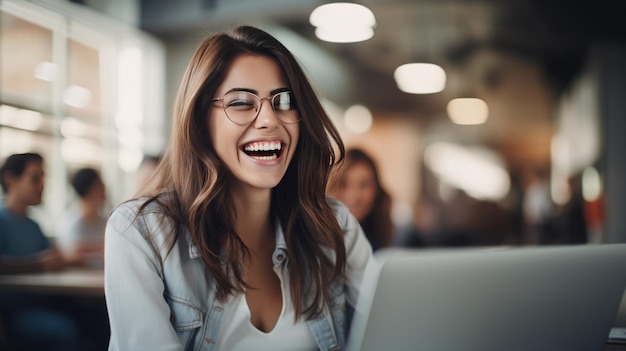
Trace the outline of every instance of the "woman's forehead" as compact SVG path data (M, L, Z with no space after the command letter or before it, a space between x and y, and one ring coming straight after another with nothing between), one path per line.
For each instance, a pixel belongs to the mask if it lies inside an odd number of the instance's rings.
M229 68L222 83L218 88L218 94L223 94L232 89L244 89L251 90L255 93L260 95L267 94L271 91L281 88L287 87L287 82L278 63L273 59L267 56L246 54L238 56L234 59Z

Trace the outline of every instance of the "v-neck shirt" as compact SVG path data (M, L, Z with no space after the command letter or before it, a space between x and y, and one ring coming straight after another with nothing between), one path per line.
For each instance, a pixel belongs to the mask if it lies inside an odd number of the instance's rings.
M263 332L253 325L250 319L251 313L244 294L239 294L229 297L227 304L232 307L225 311L218 339L220 343L217 347L222 350L238 351L257 350L278 351L282 350L289 351L306 351L319 350L315 340L303 317L295 322L295 315L289 287L289 276L285 264L286 258L283 256L279 263L273 268L280 280L282 297L282 306L280 315L273 329L268 332Z

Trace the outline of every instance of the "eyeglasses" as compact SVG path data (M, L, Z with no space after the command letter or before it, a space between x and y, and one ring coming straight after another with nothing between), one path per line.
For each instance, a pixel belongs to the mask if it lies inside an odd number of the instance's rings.
M291 91L280 92L271 96L262 98L252 93L244 91L232 91L225 94L222 98L214 99L213 102L222 101L224 111L229 120L238 125L248 125L256 119L260 111L263 100L267 99L270 102L276 117L283 123L290 124L299 122L300 118L296 110L296 104Z

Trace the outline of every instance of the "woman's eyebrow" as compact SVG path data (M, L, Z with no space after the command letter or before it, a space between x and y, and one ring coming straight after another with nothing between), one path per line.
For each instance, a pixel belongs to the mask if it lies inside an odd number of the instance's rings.
M287 91L291 91L291 89L287 87L283 87L275 89L270 92L270 95L274 95L279 93Z
M248 92L256 95L259 93L255 90L247 88L239 88L235 87L237 88L232 88L228 90L225 94L227 94L231 92L237 91Z
M239 91L252 93L253 94L258 95L258 91L257 91L253 89L235 87L237 88L232 88L228 90L225 94L235 91ZM274 89L270 91L270 96L283 92L287 91L291 91L291 89L287 87L282 87L280 88Z

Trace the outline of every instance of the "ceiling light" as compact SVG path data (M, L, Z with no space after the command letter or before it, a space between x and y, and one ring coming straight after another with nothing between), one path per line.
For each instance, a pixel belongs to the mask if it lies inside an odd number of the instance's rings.
M67 162L86 163L84 162L96 163L101 162L101 156L103 155L103 151L100 145L93 140L85 138L75 137L70 137L68 138L64 138L61 142L61 155L63 160Z
M82 121L76 118L71 117L67 117L62 120L60 127L60 131L62 136L66 138L76 136L80 136L86 133L87 128L86 124Z
M572 157L571 150L565 138L561 134L557 133L552 136L550 147L550 156L552 161L552 165L550 173L550 190L552 201L559 205L563 205L569 200L569 188L567 182L568 175L572 165Z
M34 77L45 81L52 82L56 77L58 69L57 70L57 65L51 62L46 61L42 61L37 64L34 74L33 73Z
M328 42L341 43L346 43L363 41L369 39L373 36L374 32L372 28L358 27L352 27L346 26L346 28L342 28L320 27L316 28L315 32L316 36L320 39Z
M43 121L43 117L41 112L31 110L27 109L19 109L15 115L16 119L13 125L14 127L26 130L35 131L41 128Z
M63 96L63 100L67 105L78 108L84 108L89 105L92 99L92 95L90 90L86 88L74 85L71 85L64 90Z
M21 109L6 105L0 105L0 124L2 124L24 130L35 131L41 128L43 121L43 117L41 112L25 109Z
M316 35L319 39L330 42L343 43L364 41L373 37L376 24L375 17L371 10L364 6L353 3L338 2L322 5L313 10L309 18L310 23L316 27Z
M427 63L408 63L400 66L395 70L394 77L398 88L404 92L416 94L428 94L442 91L445 87L446 79L446 73L441 67L435 64Z
M368 108L362 105L353 105L346 110L344 114L344 123L348 131L349 131L355 134L361 134L366 132L370 130L372 126L373 120L372 114Z
M602 180L598 171L592 166L587 166L584 170L582 174L582 189L583 197L586 201L591 202L595 201L601 197L602 193Z
M489 111L486 102L477 98L458 98L450 101L447 105L447 111L450 118L455 124L466 125L477 125L485 123L487 120Z
M121 148L118 152L118 164L121 169L128 173L136 172L140 165L143 158L143 153L141 149L133 148Z

